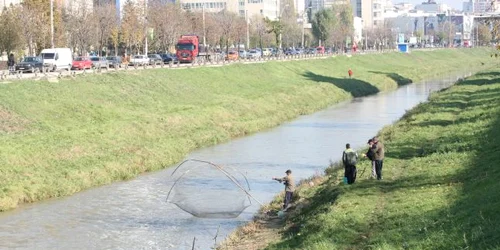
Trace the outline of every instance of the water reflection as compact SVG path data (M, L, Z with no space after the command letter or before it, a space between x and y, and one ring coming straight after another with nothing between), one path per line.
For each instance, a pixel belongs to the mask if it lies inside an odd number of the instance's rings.
M235 219L198 219L182 211L174 205L164 202L168 191L174 180L170 178L171 169L146 175L127 182L118 183L80 193L70 197L23 206L16 210L0 214L0 249L190 249L196 236L196 249L208 249L214 245L214 238L221 240L236 227L249 220L258 209L257 205L251 206ZM251 194L262 202L268 202L284 187L270 179L274 176L283 176L286 169L292 169L297 178L307 177L317 173L321 173L331 160L339 160L346 143L349 142L354 148L364 146L368 138L374 136L382 127L391 123L400 118L406 111L420 102L425 101L429 93L449 86L457 77L447 77L439 80L405 86L396 91L353 100L339 104L314 114L302 117L276 128L243 138L236 139L228 143L203 149L192 153L188 158L203 159L223 165L233 166L246 174L251 186Z

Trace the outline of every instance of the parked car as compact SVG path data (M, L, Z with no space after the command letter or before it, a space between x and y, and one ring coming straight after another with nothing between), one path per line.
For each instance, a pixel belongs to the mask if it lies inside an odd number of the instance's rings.
M97 69L100 68L109 68L109 65L106 59L106 57L102 57L95 56L91 57L90 56L90 60L92 61L92 67Z
M261 57L261 53L260 51L255 49L252 49L248 51L248 58L251 59L259 58Z
M25 57L21 62L15 65L15 70L18 71L26 72L30 72L34 73L37 70L42 71L43 67L43 61L41 57Z
M120 56L109 56L105 58L108 62L108 64L110 67L117 68L121 68L122 64L122 57Z
M316 48L308 48L306 51L307 54L317 54L318 53Z
M263 48L262 51L262 55L266 57L271 56L272 52L272 48Z
M158 54L149 54L148 56L149 60L149 64L152 65L157 65L162 63L160 62L164 62L163 61L162 57Z
M238 52L233 50L230 50L226 56L226 60L230 61L234 60L238 60Z
M239 50L238 52L239 58L244 59L248 58L248 54L246 50Z
M165 54L160 54L161 58L162 58L163 62L167 64L171 62L173 63L177 63L178 61L178 59L176 55L171 53L163 53Z
M318 46L316 49L317 53L320 54L324 54L325 52L325 47L321 46Z
M78 57L73 60L71 69L74 70L76 69L80 70L87 69L91 69L92 67L92 61L87 57Z
M129 64L132 65L137 65L141 66L144 65L148 65L150 61L150 59L145 55L135 55L131 57Z
M295 49L286 49L284 52L285 55L297 55L301 53L297 50Z

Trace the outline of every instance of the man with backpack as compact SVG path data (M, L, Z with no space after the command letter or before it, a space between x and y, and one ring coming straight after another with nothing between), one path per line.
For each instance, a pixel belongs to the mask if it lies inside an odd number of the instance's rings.
M356 166L358 158L358 156L357 152L352 149L351 148L349 143L347 143L346 146L346 150L343 152L342 161L344 165L345 169L345 173L344 175L346 179L347 177L347 184L352 184L355 182L357 171Z

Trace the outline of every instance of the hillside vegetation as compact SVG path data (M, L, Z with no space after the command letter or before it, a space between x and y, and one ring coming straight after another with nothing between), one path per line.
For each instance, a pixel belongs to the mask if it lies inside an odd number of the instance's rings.
M430 101L411 110L398 122L383 129L380 134L386 146L386 158L384 162L384 179L380 181L367 179L368 172L353 185L340 184L343 171L328 170L329 176L318 186L300 188L299 196L305 208L296 210L286 223L288 230L283 233L283 238L269 245L266 249L449 249L500 249L500 153L500 70L480 73L430 97ZM369 164L366 159L358 168L362 172Z
M200 147L212 145L277 125L300 115L310 113L346 99L393 89L401 85L453 71L474 70L488 65L490 49L462 49L414 52L410 54L380 54L285 62L270 62L249 65L237 64L223 67L180 69L153 69L80 76L53 82L30 80L0 84L0 211L14 208L20 203L68 195L88 188L134 177L141 173L161 169L176 163L192 150ZM354 79L345 79L349 67L354 71Z

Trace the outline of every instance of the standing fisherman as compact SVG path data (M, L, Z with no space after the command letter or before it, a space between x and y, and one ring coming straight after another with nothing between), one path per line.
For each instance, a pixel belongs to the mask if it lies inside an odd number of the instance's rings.
M285 171L286 175L287 176L280 178L273 177L272 179L284 184L285 186L285 195L284 199L283 210L285 211L291 206L290 202L291 203L294 191L295 191L295 184L294 179L292 175L292 171L290 170Z

